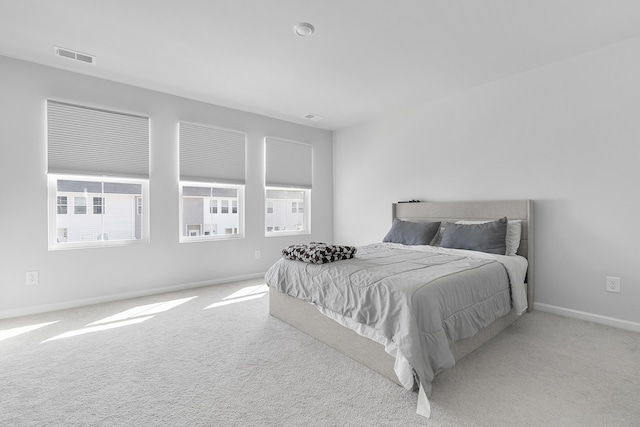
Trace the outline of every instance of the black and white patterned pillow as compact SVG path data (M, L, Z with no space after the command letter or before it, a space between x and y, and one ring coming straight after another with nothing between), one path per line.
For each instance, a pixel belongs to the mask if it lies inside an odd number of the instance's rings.
M322 243L312 242L308 245L304 244L298 245L292 245L282 250L282 254L284 258L316 264L320 264L353 258L357 250L355 246L329 245Z

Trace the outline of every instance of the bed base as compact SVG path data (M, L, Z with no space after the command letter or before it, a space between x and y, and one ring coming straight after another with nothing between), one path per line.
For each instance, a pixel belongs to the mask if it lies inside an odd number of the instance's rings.
M384 346L360 335L325 316L311 304L272 289L269 293L269 306L270 314L310 336L326 344L392 381L401 386L394 369L395 359L384 351ZM482 329L475 336L459 341L453 345L452 350L455 360L459 360L476 349L495 336L520 317L511 312L495 321L490 325Z

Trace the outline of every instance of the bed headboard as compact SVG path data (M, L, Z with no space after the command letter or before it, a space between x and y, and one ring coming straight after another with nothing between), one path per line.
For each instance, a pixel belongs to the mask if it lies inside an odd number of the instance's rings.
M534 235L533 200L503 200L501 201L460 201L397 203L392 204L392 220L396 218L407 221L416 222L438 221L443 222L454 222L460 220L494 220L505 216L510 220L522 220L521 242L517 254L528 259L527 284L528 311L532 311L533 307L534 285Z

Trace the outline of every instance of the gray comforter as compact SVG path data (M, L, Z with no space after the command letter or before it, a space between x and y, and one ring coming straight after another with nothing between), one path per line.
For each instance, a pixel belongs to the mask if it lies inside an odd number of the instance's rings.
M458 255L420 251L388 244L374 244L358 248L356 258L327 264L317 265L280 258L266 273L266 282L272 289L318 305L371 327L391 339L416 372L426 393L430 395L432 379L439 371L453 366L455 362L449 344L474 335L479 330L510 311L511 303L509 279L504 266L495 260L470 258Z

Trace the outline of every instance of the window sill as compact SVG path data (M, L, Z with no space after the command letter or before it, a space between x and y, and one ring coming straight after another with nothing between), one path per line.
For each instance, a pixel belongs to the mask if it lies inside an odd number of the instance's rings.
M285 231L271 232L267 232L265 233L265 237L277 237L294 236L305 235L309 235L312 233L311 232L307 230L302 230L304 231Z
M181 236L179 239L179 243L189 243L210 242L223 241L244 239L244 235L237 234L239 235L227 235L205 236L201 236L185 237Z

